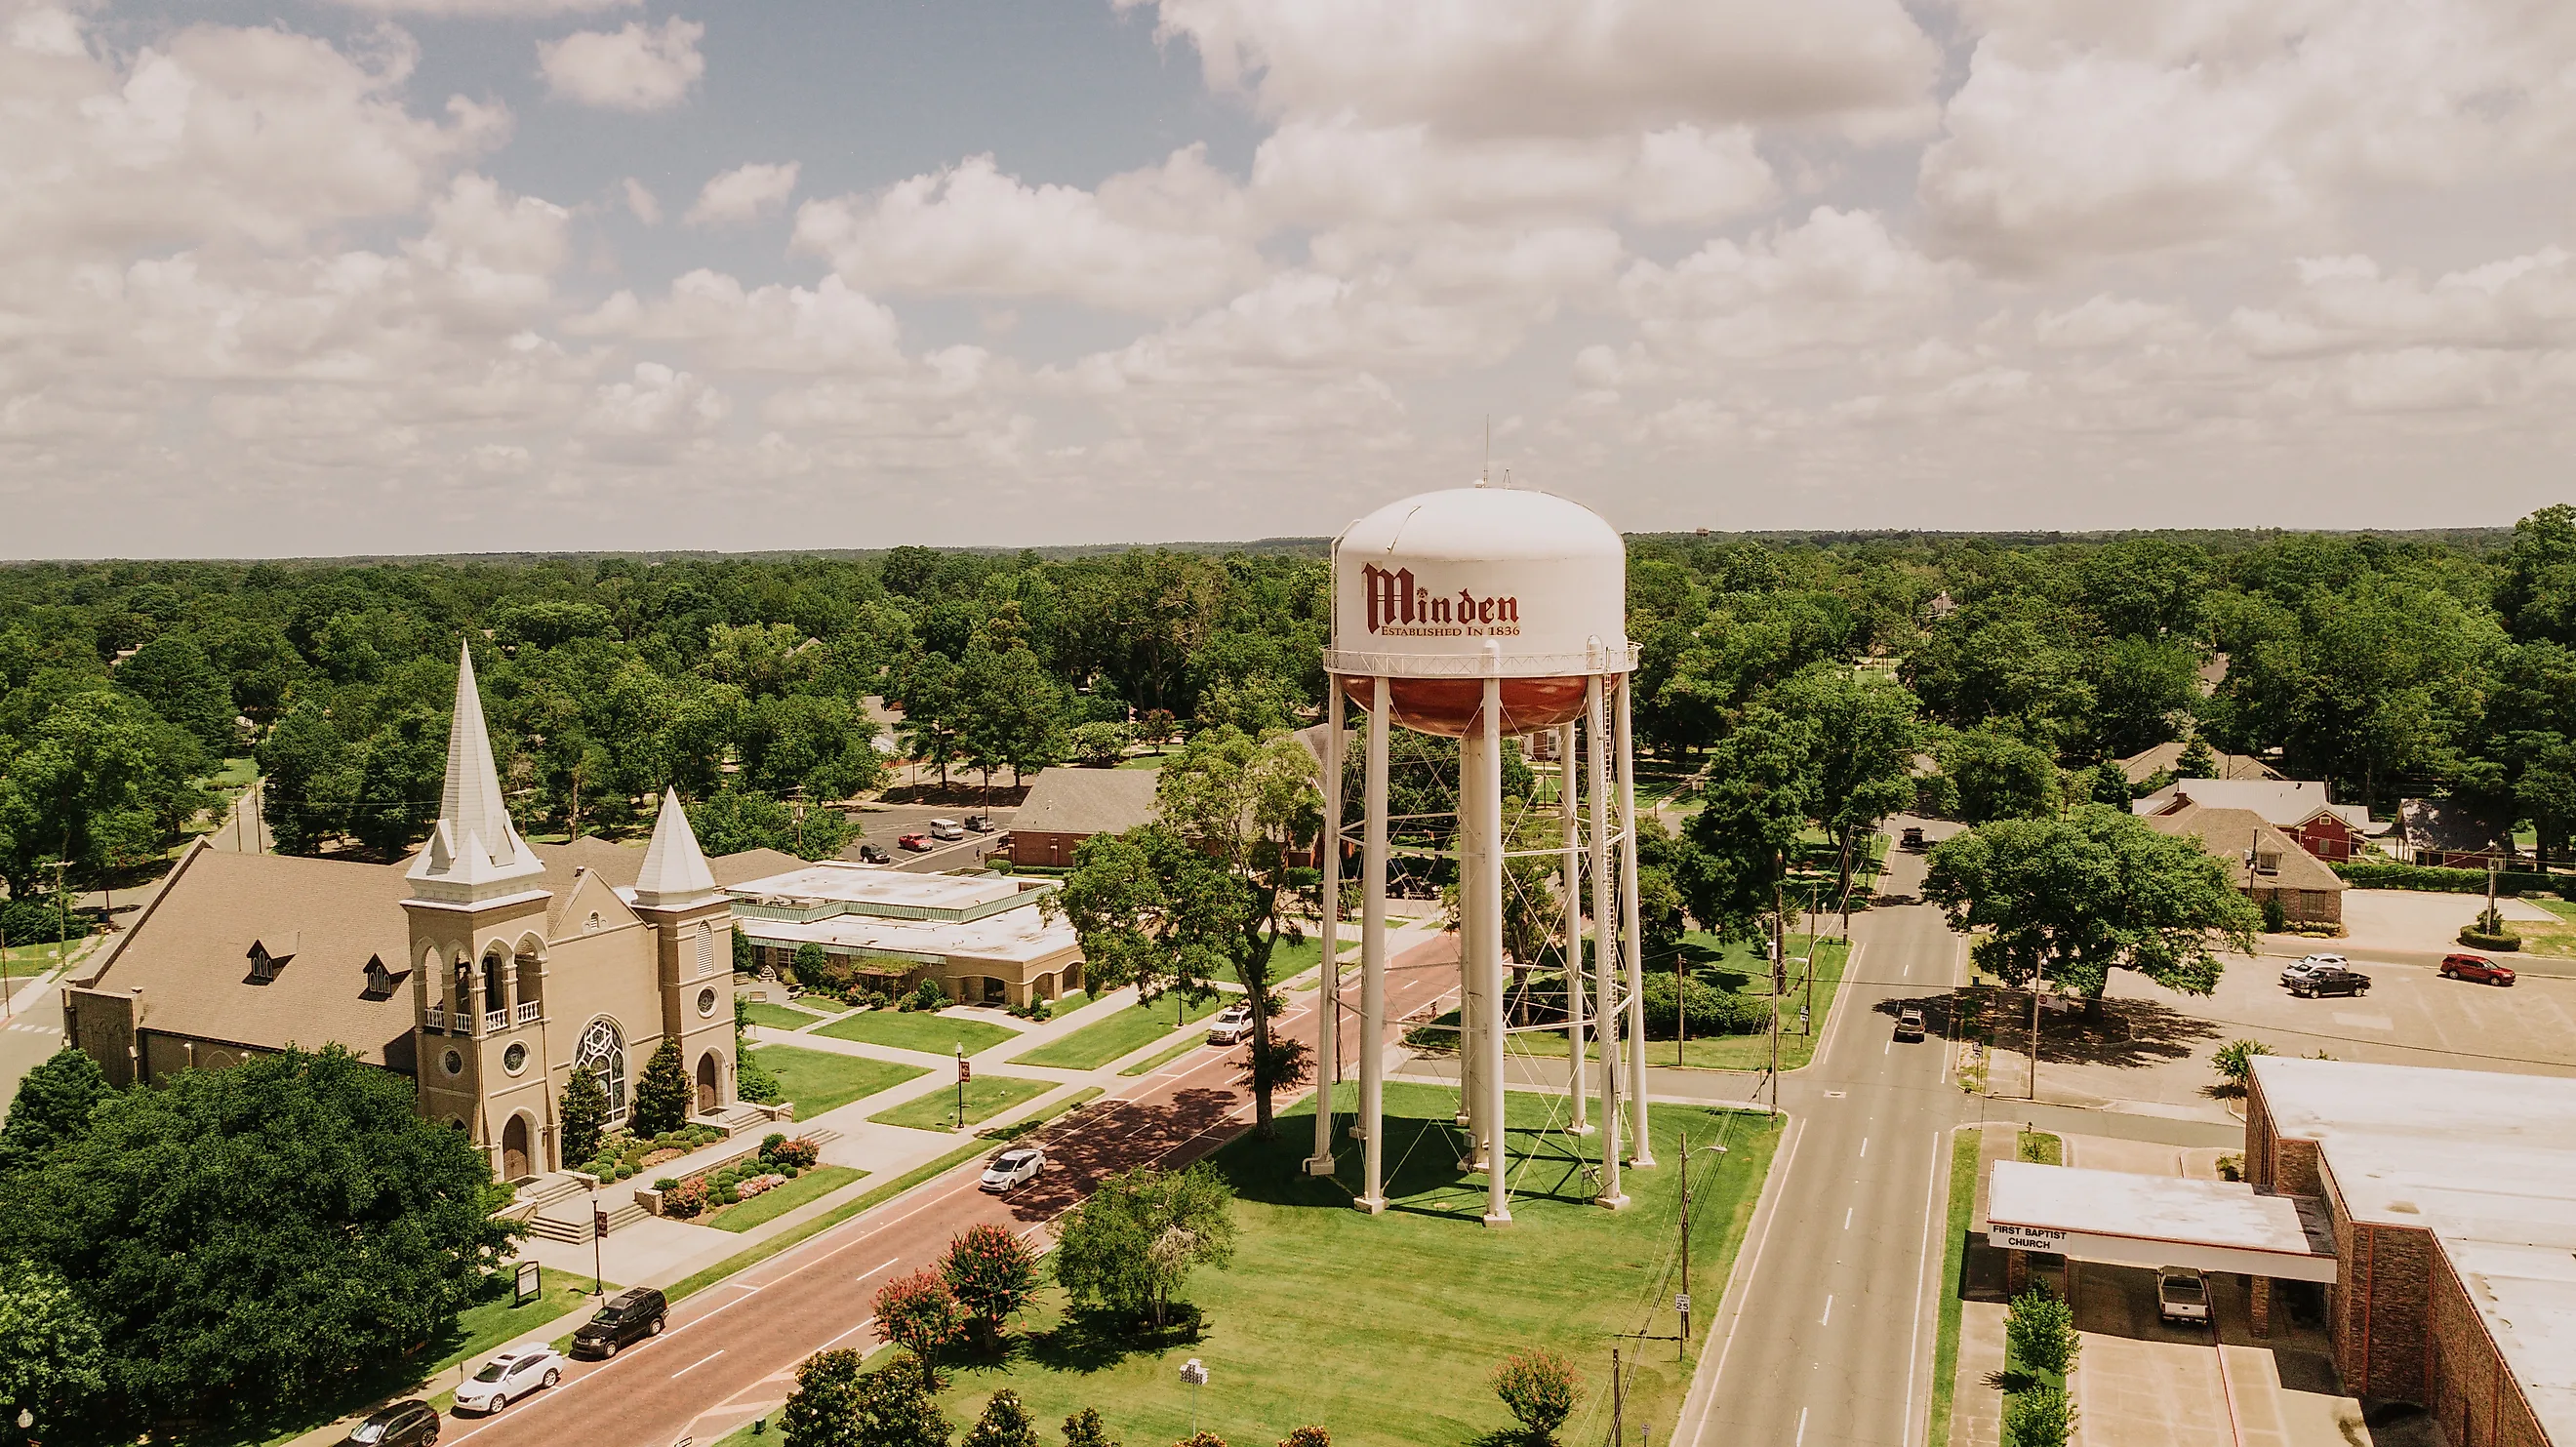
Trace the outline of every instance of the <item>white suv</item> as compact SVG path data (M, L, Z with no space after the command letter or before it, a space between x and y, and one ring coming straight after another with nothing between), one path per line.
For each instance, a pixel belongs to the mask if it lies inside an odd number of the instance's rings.
M1250 1008L1245 1005L1231 1005L1220 1011L1210 1021L1206 1035L1208 1044L1235 1045L1248 1038L1252 1032L1252 1020Z

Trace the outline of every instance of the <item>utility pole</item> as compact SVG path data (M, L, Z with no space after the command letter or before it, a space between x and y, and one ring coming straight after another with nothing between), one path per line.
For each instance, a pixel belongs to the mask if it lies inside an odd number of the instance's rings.
M1624 1422L1623 1418L1624 1396L1619 1347L1613 1346L1613 1375L1612 1388L1613 1428L1612 1443L1624 1443Z
M2035 971L2031 984L2030 1059L2028 1097L2035 1102L2036 1096L2036 1079L2040 1047L2040 1011L2039 976Z
M1691 1316L1691 1295L1692 1279L1690 1263L1690 1147L1686 1130L1682 1136L1680 1163L1680 1289L1677 1303L1680 1328L1676 1361L1685 1359L1692 1335Z

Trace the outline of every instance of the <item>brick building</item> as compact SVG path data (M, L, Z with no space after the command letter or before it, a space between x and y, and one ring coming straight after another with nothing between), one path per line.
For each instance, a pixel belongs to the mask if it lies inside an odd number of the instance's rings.
M2147 826L2165 834L2199 839L2204 850L2227 864L2233 884L2258 904L2277 902L2287 925L2341 926L2342 898L2347 882L2288 835L2249 809L2206 807L2186 800L2180 807L2145 817Z
M2349 1392L2427 1406L2454 1447L2532 1447L2576 1443L2576 1080L2268 1057L2256 1062L2249 1098L2246 1175L2258 1188L2317 1199L2325 1208L2342 1268L2327 1310L2338 1369Z
M1155 796L1160 770L1055 767L1039 772L1012 820L1010 856L1014 866L1070 867L1079 844L1096 834L1121 832L1153 822L1157 818Z
M2312 858L2329 861L2348 861L2361 852L2363 839L2387 834L2394 824L2373 820L2365 806L2332 804L2326 784L2316 781L2232 778L2228 779L2181 779L2132 803L2133 813L2152 818L2194 807L2250 810L2299 844Z

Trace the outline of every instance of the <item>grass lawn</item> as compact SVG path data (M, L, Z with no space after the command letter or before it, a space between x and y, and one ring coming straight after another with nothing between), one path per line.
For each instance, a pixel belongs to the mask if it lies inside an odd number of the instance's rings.
M1942 1279L1943 1284L1930 1401L1928 1443L1949 1443L1962 1316L1961 1292L1967 1235L1971 1224L1982 1133L1975 1129L1963 1129L1954 1133Z
M1049 1003L1051 1016L1061 1016L1082 1008L1093 1002L1089 993L1083 990L1075 990L1064 993Z
M2537 921L2511 921L2511 926L2522 939L2522 950L2530 954L2562 958L2576 957L2576 902L2561 900L2528 900L2557 917L2556 922L2547 924Z
M1850 948L1829 938L1817 947L1812 1033L1800 1033L1799 1010L1807 998L1801 968L1794 955L1809 949L1805 935L1790 936L1789 991L1780 1001L1779 1067L1785 1071L1806 1065L1825 1030ZM1746 942L1724 943L1704 933L1686 934L1679 951L1692 978L1728 992L1767 998L1768 968L1760 946ZM1644 1046L1648 1065L1741 1070L1764 1070L1771 1060L1768 1035L1759 1033L1683 1040L1649 1039ZM1568 1046L1562 1035L1536 1032L1510 1037L1510 1050L1540 1056L1563 1058ZM1647 959L1647 972L1669 974L1674 968L1673 954ZM1424 1038L1454 1042L1454 1030L1436 1036L1424 1031ZM1436 1022L1454 1027L1458 1019L1454 1010Z
M1059 1087L1059 1082L980 1073L964 1085L964 1125L972 1125ZM869 1117L873 1122L925 1130L945 1131L957 1128L959 1093L953 1086L929 1093Z
M1087 1087L1009 1125L977 1132L978 1138L1000 1142L1010 1142L1041 1129L1064 1114L1105 1094L1104 1087Z
M1193 1006L1176 994L1169 994L1151 1004L1131 1005L1049 1043L1013 1057L1011 1062L1054 1068L1085 1070L1098 1068L1175 1032L1176 1014L1188 1022L1201 1019L1221 1008L1233 997L1215 994Z
M2063 1165L2062 1138L2054 1134L2023 1130L2017 1133L2017 1154L2020 1161L2052 1165Z
M829 1109L890 1088L927 1073L927 1068L782 1045L765 1045L754 1048L752 1058L778 1078L799 1120L809 1120Z
M1349 1209L1359 1147L1345 1143L1338 1177L1315 1179L1298 1173L1312 1140L1311 1103L1284 1114L1274 1140L1241 1137L1211 1158L1239 1191L1237 1248L1231 1270L1194 1273L1182 1295L1197 1308L1196 1324L1152 1335L1066 1314L1061 1293L1047 1288L999 1362L955 1361L944 1403L962 1428L998 1387L1012 1387L1046 1430L1084 1405L1100 1410L1113 1437L1132 1443L1170 1442L1189 1434L1194 1400L1176 1373L1182 1359L1201 1358L1214 1378L1197 1405L1202 1427L1233 1443L1270 1443L1311 1422L1349 1443L1469 1443L1499 1440L1513 1424L1487 1385L1492 1368L1511 1350L1542 1347L1568 1357L1588 1387L1560 1441L1600 1442L1609 1424L1610 1351L1617 1333L1674 1331L1671 1294L1692 1286L1712 1317L1777 1139L1763 1117L1657 1105L1649 1116L1659 1157L1678 1160L1682 1134L1703 1145L1725 1138L1732 1154L1697 1158L1692 1283L1680 1282L1674 1255L1679 1176L1669 1165L1625 1176L1631 1207L1615 1214L1590 1204L1580 1144L1548 1131L1550 1098L1516 1091L1510 1096L1516 1223L1500 1231L1482 1226L1483 1180L1458 1175L1450 1093L1391 1082L1386 1089L1390 1211L1373 1218ZM1706 1333L1678 1362L1672 1343L1629 1344L1626 1421L1669 1432ZM1316 1343L1331 1342L1332 1370L1316 1370Z
M78 958L83 942L76 939L59 947L52 943L12 946L0 952L0 968L9 979L37 976L53 969L64 958Z
M844 1018L815 1032L833 1037L949 1056L961 1045L970 1056L1014 1037L1017 1032L984 1021L940 1014L877 1009Z
M746 1005L746 1017L751 1023L776 1029L795 1030L815 1023L825 1017L801 1009L765 1001L748 1001Z
M1194 1032L1161 1052L1126 1067L1119 1072L1123 1076L1137 1076L1151 1073L1183 1055L1198 1048L1205 1043L1203 1035Z
M725 1231L742 1232L863 1178L866 1172L843 1166L819 1166L806 1170L793 1180L718 1213L703 1223Z
M259 770L254 758L226 758L218 770L201 781L209 787L237 790L244 789L257 780Z

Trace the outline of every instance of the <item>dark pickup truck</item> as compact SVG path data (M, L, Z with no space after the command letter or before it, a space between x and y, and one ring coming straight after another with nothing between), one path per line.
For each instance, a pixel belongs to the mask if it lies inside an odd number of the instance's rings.
M2289 985L2291 994L2304 998L2315 998L2325 996L2359 996L2368 993L2372 983L2369 976L2343 966L2324 966L2296 978Z

